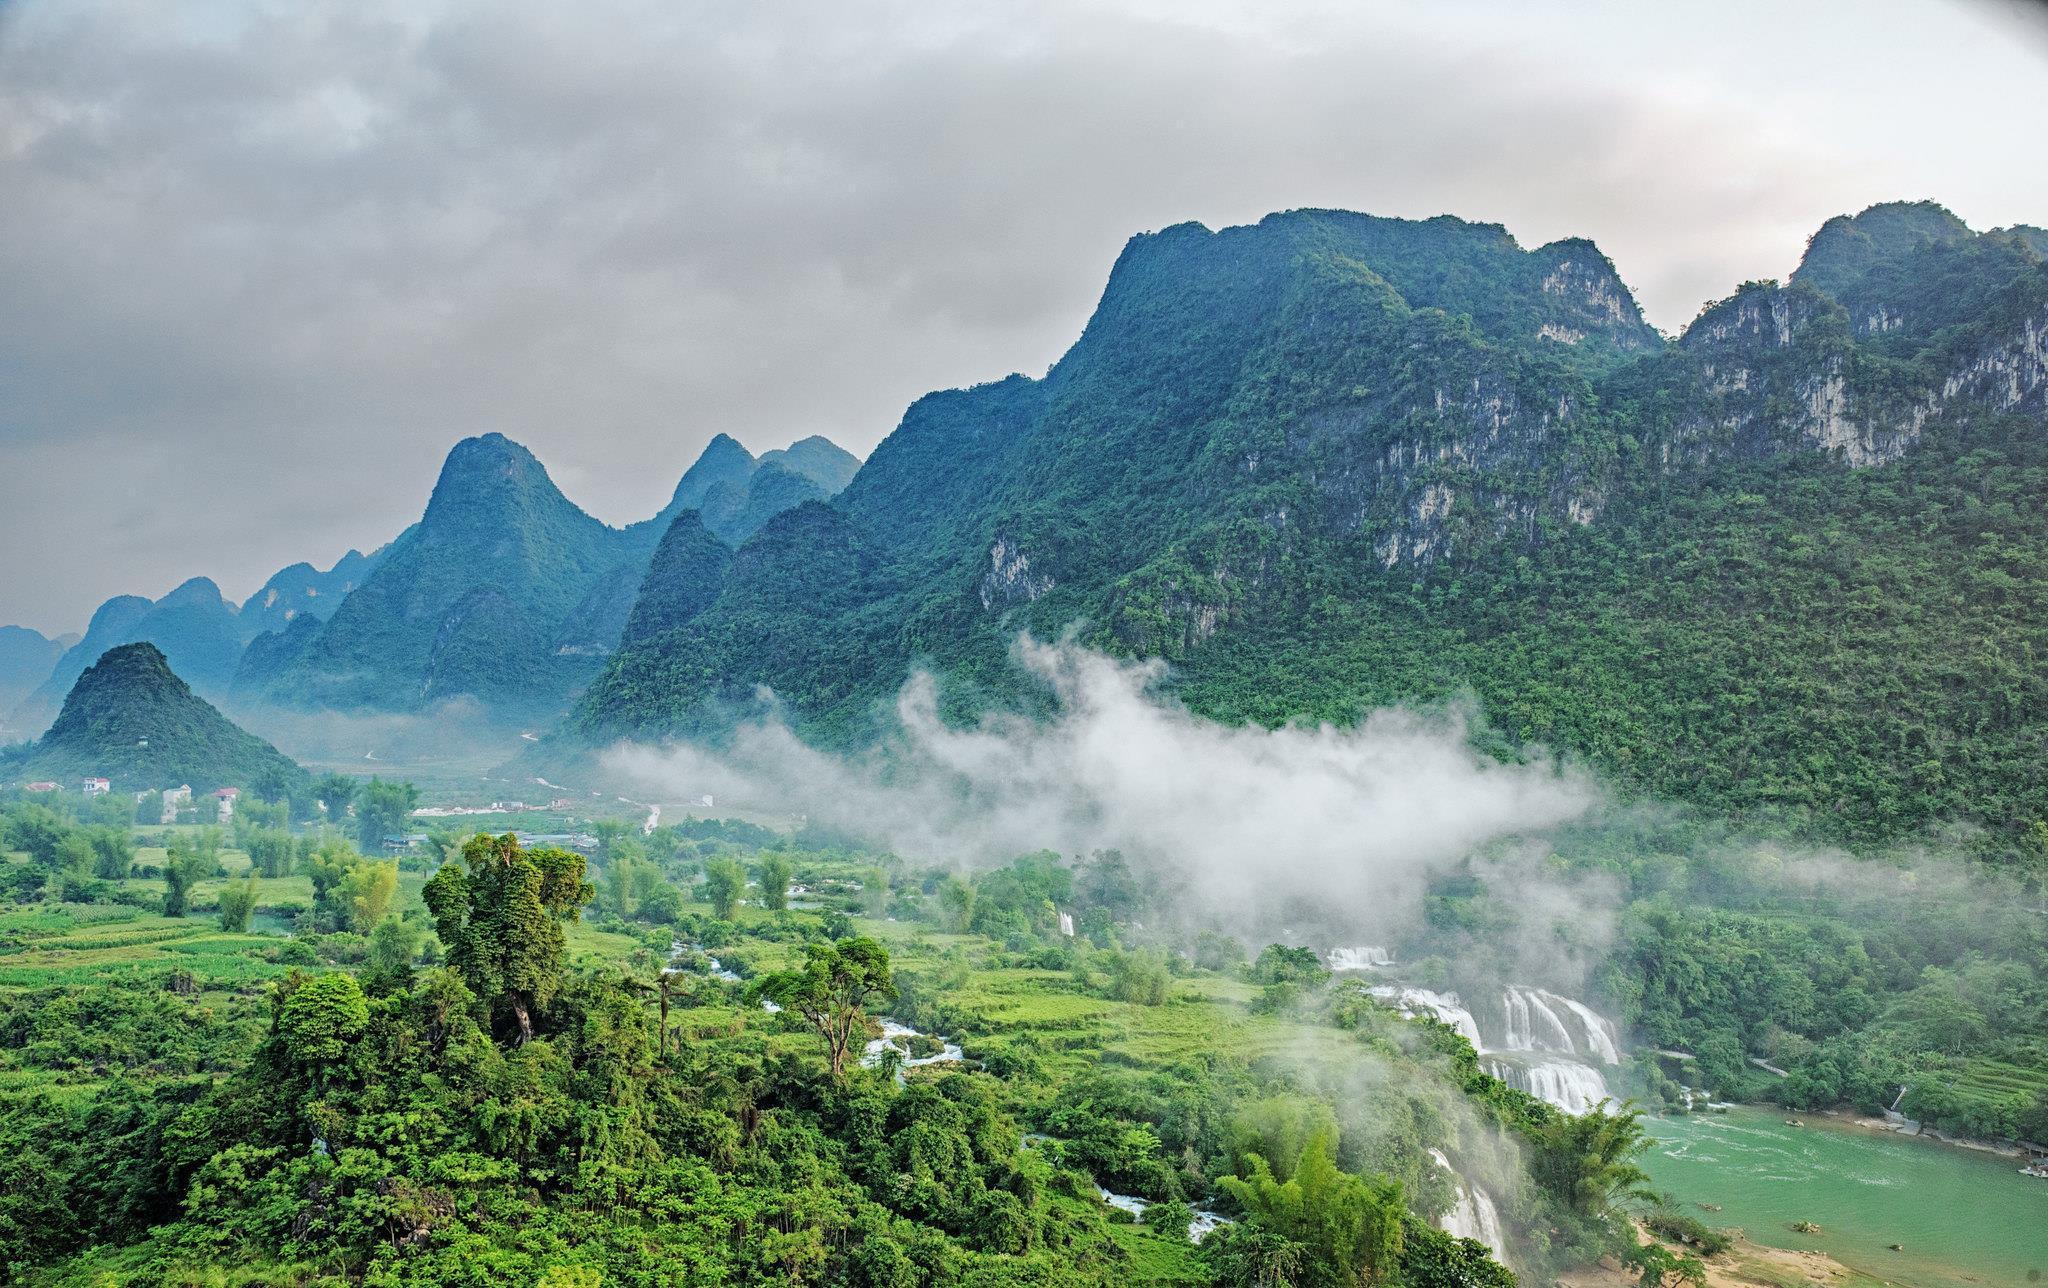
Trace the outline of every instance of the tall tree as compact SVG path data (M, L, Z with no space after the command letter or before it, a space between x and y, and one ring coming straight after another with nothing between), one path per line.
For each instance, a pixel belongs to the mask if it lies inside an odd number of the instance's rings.
M764 908L773 911L781 911L787 907L788 892L792 874L792 868L787 858L780 853L770 852L761 859L757 871L757 877L761 892L761 903Z
M711 904L714 916L721 920L731 920L746 883L745 870L738 860L726 855L709 861L705 865L705 891L707 900Z
M413 917L386 916L372 931L366 961L365 980L371 991L381 994L396 992L406 987L412 977L412 968L425 939L425 926Z
M834 943L813 943L806 946L806 963L799 969L766 976L754 987L758 995L806 1018L826 1041L831 1074L835 1080L843 1078L846 1062L856 1039L865 1040L869 1032L868 1005L895 995L887 950L872 938L856 937Z
M342 893L346 903L350 927L360 933L368 933L382 921L390 908L397 888L398 866L396 859L379 861L366 860L358 863L342 878Z
M313 796L324 807L327 820L339 824L356 795L357 784L355 779L345 774L330 773L321 777L314 785Z
M282 877L288 873L296 854L296 847L290 834L282 829L265 827L251 831L242 844L250 859L252 868L266 878Z
M631 833L633 827L624 821L613 819L597 819L591 823L591 832L597 841L597 858L608 860L613 857L614 847Z
M222 888L218 897L219 923L222 930L235 933L247 932L257 900L257 878L253 871L243 881L229 881Z
M1222 1177L1218 1184L1235 1198L1257 1224L1300 1246L1302 1263L1300 1283L1325 1288L1347 1288L1392 1282L1397 1277L1405 1208L1398 1182L1362 1177L1341 1171L1335 1160L1337 1136L1334 1126L1318 1128L1302 1151L1287 1182L1277 1181L1265 1160L1255 1153L1248 1157L1247 1177Z
M168 849L164 866L165 894L162 914L167 917L182 918L188 913L191 889L198 881L216 870L219 861L181 838Z
M509 1011L516 1025L520 1045L532 1038L535 1015L545 1010L560 988L565 952L564 920L573 918L594 892L584 878L584 858L560 849L523 849L513 835L477 836L466 845L460 862L444 865L427 884L422 894L434 919L436 932L448 952L448 962L496 1017Z
M1652 1143L1640 1124L1640 1114L1627 1104L1610 1113L1604 1102L1583 1115L1559 1114L1538 1130L1530 1169L1538 1182L1577 1212L1591 1218L1607 1217L1629 1198L1650 1198L1649 1177L1635 1161Z
M358 845L368 853L380 848L385 837L403 832L413 810L418 804L418 789L409 782L390 781L374 777L357 792L356 803Z
M103 826L91 828L88 835L94 851L94 876L108 880L123 880L128 877L135 855L135 846L130 833L125 827Z
M53 870L58 865L58 845L71 831L70 825L53 811L44 806L31 804L14 809L6 820L6 842L9 847L26 852L38 866Z

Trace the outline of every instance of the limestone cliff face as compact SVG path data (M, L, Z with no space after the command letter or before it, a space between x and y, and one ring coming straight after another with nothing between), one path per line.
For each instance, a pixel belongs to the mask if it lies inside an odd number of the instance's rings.
M1701 466L1726 458L1760 458L1802 452L1821 452L1853 469L1894 463L1915 445L1931 422L1953 413L2039 411L2048 392L2048 360L2044 360L2044 335L2048 335L2048 300L2020 310L2014 320L1991 330L1978 342L1905 363L1854 342L1852 321L1840 307L1808 287L1756 285L1703 314L1683 338L1671 365L1682 372L1685 410L1649 435L1650 463L1663 471Z
M1974 417L2048 412L2048 268L2031 233L1975 234L1935 206L1884 207L1829 224L1790 284L1753 283L1709 308L1675 341L1649 328L1614 266L1588 241L1523 248L1502 227L1453 219L1387 220L1341 211L1294 211L1232 230L1180 225L1131 240L1079 340L1042 379L1019 377L920 399L837 500L810 515L815 540L769 525L777 542L744 556L690 628L616 668L658 680L701 675L681 697L648 703L631 684L585 711L587 728L646 727L650 711L681 720L714 719L728 682L783 688L817 683L803 657L861 657L864 680L819 692L840 721L892 689L890 677L928 657L986 679L1018 630L1081 636L1135 654L1188 658L1239 627L1278 630L1337 611L1339 599L1460 578L1481 586L1502 567L1643 513L1642 496L1726 466L1808 457L1856 470L1898 466L1926 439ZM849 541L869 552L873 575L824 578L820 560ZM783 621L762 602L799 582L810 589ZM824 612L820 597L852 605L844 614Z
M1429 402L1396 409L1359 405L1327 409L1305 417L1291 441L1309 466L1325 524L1339 533L1364 535L1382 567L1425 569L1441 560L1473 554L1500 542L1536 542L1547 522L1591 522L1602 496L1601 470L1571 432L1583 422L1581 390L1568 381L1530 386L1491 363L1454 384L1447 381L1428 391Z
M1539 286L1542 296L1557 316L1543 318L1536 329L1535 337L1575 346L1592 335L1600 335L1620 350L1643 353L1659 345L1658 337L1644 320L1638 304L1606 256L1591 241L1572 239L1543 246L1531 254L1544 268Z
M980 581L978 597L984 610L993 611L1035 601L1057 586L1056 579L1046 573L1033 571L1031 558L1017 539L1007 533L997 536L989 551L989 568Z

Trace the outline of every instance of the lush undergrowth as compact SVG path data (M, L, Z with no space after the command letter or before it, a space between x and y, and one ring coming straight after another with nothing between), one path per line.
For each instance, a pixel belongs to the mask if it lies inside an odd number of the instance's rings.
M1460 1182L1430 1158L1439 1149L1501 1205L1512 1262L1530 1272L1634 1246L1619 1218L1639 1177L1627 1160L1641 1139L1629 1117L1570 1119L1482 1074L1468 1045L1440 1026L1402 1020L1300 953L1228 954L1203 969L1093 909L1067 866L1041 855L970 884L875 855L792 841L747 825L690 824L643 839L612 830L587 885L580 856L473 843L455 863L409 860L365 910L363 874L386 866L312 845L292 874L256 879L251 932L228 928L251 861L226 838L178 916L163 915L171 883L141 876L103 882L124 903L66 901L66 877L20 852L7 859L21 901L0 915L0 1256L23 1283L381 1283L1321 1284L1504 1285L1513 1280L1480 1246L1438 1232ZM861 1000L846 1068L835 1077L807 987L863 951L882 961L882 982ZM881 1016L916 1028L870 1066L855 1057ZM1226 1222L1197 1243L1189 1229L1195 1207ZM1062 935L1054 907L1082 913L1087 933ZM1140 1201L1143 1220L1102 1201L1104 1189ZM918 1064L950 1041L961 1058Z
M366 859L330 829L288 830L257 806L231 828L114 826L103 808L6 802L0 934L0 1257L24 1283L1064 1283L1501 1285L1510 1272L1433 1225L1482 1190L1501 1215L1506 1262L1532 1276L1612 1252L1673 1276L1692 1268L1628 1234L1627 1215L1655 1213L1631 1159L1643 1140L1630 1114L1568 1117L1486 1075L1467 1042L1438 1024L1404 1020L1306 948L1248 943L1185 920L1170 888L1108 852L1069 861L1045 852L964 879L814 834L791 836L747 821L686 819L646 834L625 817L588 821L596 858L443 834L399 859ZM2010 876L1777 854L1676 819L1569 829L1551 836L1546 880L1587 880L1618 918L1610 941L1588 934L1599 991L1644 1054L1613 1077L1616 1091L1676 1107L1676 1080L1738 1098L1887 1107L1971 1134L2037 1133L2043 1110L2043 918ZM1408 956L1419 974L1476 992L1506 978L1519 894L1481 869L1438 884ZM863 1060L882 1018L908 1028Z

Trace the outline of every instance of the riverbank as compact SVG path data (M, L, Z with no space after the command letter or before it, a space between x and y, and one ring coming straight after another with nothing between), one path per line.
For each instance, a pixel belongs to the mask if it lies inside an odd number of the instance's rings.
M1655 1186L1713 1227L1739 1229L1751 1244L1802 1257L1813 1253L1871 1281L1918 1288L1971 1288L2029 1283L2029 1272L2048 1274L2048 1184L2019 1175L2011 1158L2002 1155L1958 1148L1857 1121L1858 1115L1801 1114L1738 1107L1725 1112L1644 1120L1656 1144L1642 1160ZM1787 1283L1855 1283L1859 1280L1807 1276ZM1789 1273L1796 1263L1780 1261L1775 1268Z
M1886 1132L1895 1135L1935 1142L1957 1148L2022 1160L2030 1157L2030 1151L2013 1141L1957 1136L1904 1119L1877 1118L1856 1111L1833 1109L1802 1116L1826 1118L1838 1124Z
M1706 1270L1705 1288L1884 1288L1890 1282L1847 1267L1821 1252L1773 1248L1738 1235L1727 1252L1702 1260ZM1610 1259L1599 1264L1556 1276L1559 1288L1638 1288L1638 1277ZM1672 1251L1697 1255L1685 1247L1657 1239ZM1647 1240L1653 1237L1638 1224L1638 1236Z

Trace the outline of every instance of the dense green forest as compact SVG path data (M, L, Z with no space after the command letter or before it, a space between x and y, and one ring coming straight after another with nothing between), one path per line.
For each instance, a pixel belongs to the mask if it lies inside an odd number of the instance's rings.
M401 859L366 858L354 847L400 825L415 798L403 784L316 782L317 800L250 801L231 828L128 826L125 799L0 801L8 903L0 911L0 1258L23 1283L629 1283L1507 1285L1611 1253L1650 1283L1681 1283L1729 1242L1646 1187L1632 1160L1646 1142L1632 1110L1568 1116L1488 1075L1469 1042L1442 1024L1400 1018L1356 976L1333 976L1307 946L1241 940L1185 912L1175 877L1118 856L1034 854L977 874L919 867L814 829L793 834L731 819L686 819L649 831L600 817L594 857L447 831ZM1624 896L1595 997L1625 1019L1633 1043L1688 1051L1683 1065L1646 1053L1612 1074L1615 1092L1678 1113L1676 1082L1794 1106L1883 1108L1905 1084L1907 1111L1958 1132L2037 1132L2048 1119L2048 954L2037 893L1956 868L1797 856L1676 815L1576 825L1546 836L1546 868L1611 876ZM1413 969L1477 982L1501 953L1519 888L1495 862L1437 883ZM1482 1187L1502 1214L1505 1265L1433 1224L1470 1195ZM354 837L317 820L361 813Z
M1657 1275L1691 1273L1684 1251L1639 1242L1622 1217L1659 1211L1630 1160L1644 1141L1631 1113L1568 1117L1482 1073L1470 1046L1442 1025L1401 1019L1304 950L1204 938L1196 955L1136 930L1150 897L1117 857L1031 856L969 880L815 837L694 819L641 836L607 823L598 857L522 848L511 838L438 836L430 857L371 861L318 827L274 851L284 805L213 838L173 828L84 880L64 867L72 838L116 829L25 802L6 807L15 905L0 914L0 1259L24 1283L835 1283L895 1285L1130 1282L1504 1288L1517 1280L1482 1247L1434 1227L1465 1184L1486 1184L1511 1222L1507 1256L1529 1272L1615 1251ZM1090 932L1063 936L1054 908L1079 911ZM871 1038L881 1015L908 1027L886 1047ZM1432 1148L1459 1162L1462 1180L1430 1159Z

